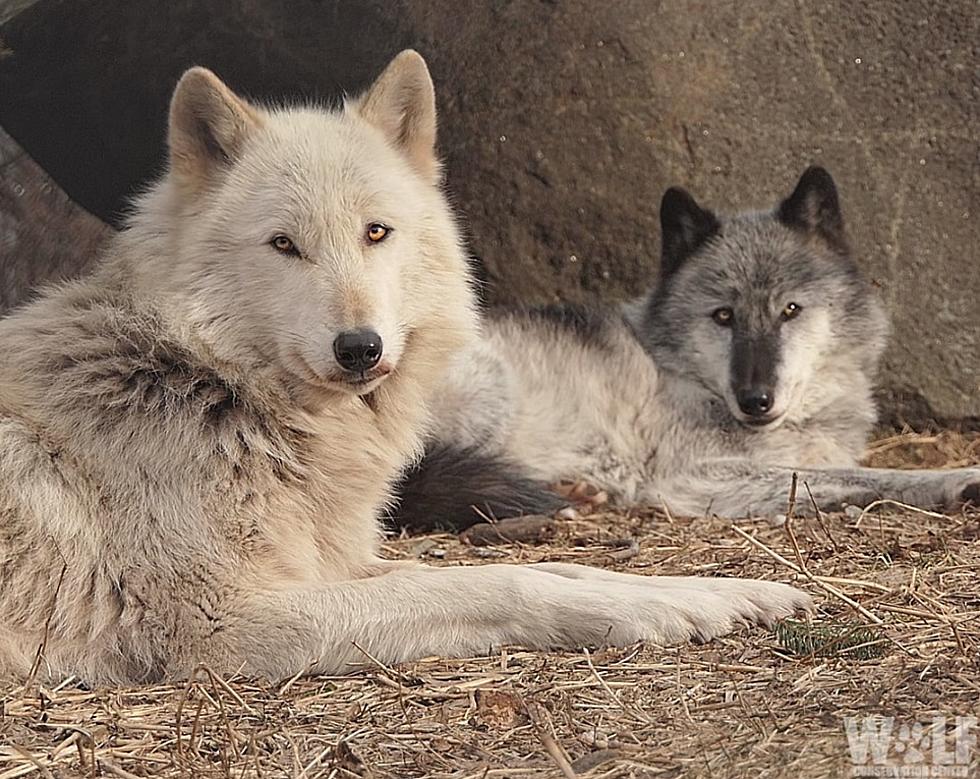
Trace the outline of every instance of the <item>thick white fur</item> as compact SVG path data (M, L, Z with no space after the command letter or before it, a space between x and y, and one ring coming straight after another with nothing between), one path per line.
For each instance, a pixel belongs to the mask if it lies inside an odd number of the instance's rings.
M402 468L420 453L429 402L439 392L450 357L475 338L477 319L460 236L435 178L433 90L424 63L413 51L397 56L366 97L338 111L262 109L241 101L210 72L195 68L177 85L171 113L169 173L144 196L93 278L53 288L0 324L0 672L25 675L43 642L42 675L76 674L94 684L186 676L201 661L217 669L281 678L301 671L344 672L365 660L361 649L385 663L433 654L470 656L509 642L539 648L711 638L743 622L770 622L808 604L808 596L781 584L723 579L639 577L572 566L431 568L379 559L379 512ZM350 387L333 360L331 346L337 333L355 327L372 327L383 336L385 369L366 387ZM367 224L389 224L391 238L376 246L364 241ZM280 233L292 239L302 256L285 256L269 244Z

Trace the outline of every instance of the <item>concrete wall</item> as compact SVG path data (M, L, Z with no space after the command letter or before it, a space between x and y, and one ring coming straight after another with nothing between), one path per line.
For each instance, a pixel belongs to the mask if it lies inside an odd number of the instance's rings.
M329 96L362 88L396 50L411 45L425 53L437 82L449 187L467 220L474 252L482 259L493 302L615 299L642 290L654 277L659 246L656 212L663 188L681 183L706 203L725 208L768 206L787 192L807 163L819 162L835 173L860 262L879 285L896 325L883 376L889 410L913 420L980 418L980 273L976 248L980 231L980 72L975 54L980 25L973 0L851 3L846 0L693 0L686 2L563 0L392 0L388 1L244 0L107 0L97 3L41 0L0 29L11 55L0 58L0 122L73 197L102 217L112 218L126 192L159 167L166 97L184 66L207 63L239 89L260 97L285 94Z

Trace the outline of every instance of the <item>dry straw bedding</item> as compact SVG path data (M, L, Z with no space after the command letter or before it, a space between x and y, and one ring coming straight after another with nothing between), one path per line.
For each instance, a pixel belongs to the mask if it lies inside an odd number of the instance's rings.
M450 534L393 540L386 548L391 557L419 556L436 565L555 560L594 564L631 572L747 576L796 582L813 593L819 605L812 629L795 625L778 633L755 627L707 644L665 648L647 645L578 653L534 653L515 649L476 660L448 661L435 658L393 669L364 660L368 669L351 677L293 679L275 685L218 676L203 667L188 685L86 690L69 680L55 688L9 683L0 686L0 779L25 776L344 777L747 776L831 777L852 775L842 718L873 713L926 722L934 715L977 715L980 686L980 511L941 516L890 505L774 526L768 522L672 518L656 512L617 512L600 505L561 522L546 542L469 546ZM878 441L870 461L881 466L959 466L980 462L980 437L945 433L933 436L901 435ZM980 776L980 749L973 750L969 776Z

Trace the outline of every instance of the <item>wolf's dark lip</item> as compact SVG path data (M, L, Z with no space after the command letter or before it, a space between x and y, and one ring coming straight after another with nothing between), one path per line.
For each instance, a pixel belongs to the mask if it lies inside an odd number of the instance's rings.
M739 420L746 426L752 428L760 429L768 427L781 420L783 416L778 416L760 419L747 418Z
M363 373L346 373L342 375L340 379L342 382L355 387L368 385L387 376L390 370L382 370Z
M335 384L344 386L349 390L358 394L373 390L372 388L385 380L392 371L391 365L384 364L365 372L344 372L336 374L332 377Z

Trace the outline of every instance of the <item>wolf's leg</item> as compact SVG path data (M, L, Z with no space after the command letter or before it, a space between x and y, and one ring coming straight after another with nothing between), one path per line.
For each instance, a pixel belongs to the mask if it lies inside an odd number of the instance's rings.
M944 470L907 470L856 468L832 469L800 469L760 466L742 460L718 460L705 463L693 470L670 480L655 499L667 505L672 511L693 514L712 513L727 517L736 517L754 514L769 515L786 511L793 473L797 472L799 481L797 507L801 514L812 510L807 487L820 510L835 510L846 504L862 506L882 498L892 499L920 507L945 510L956 508L969 502L980 503L980 468Z
M324 673L342 673L369 662L366 653L386 664L407 661L430 655L474 656L508 643L539 649L628 644L641 639L662 643L718 637L742 623L769 623L810 606L809 596L786 585L750 580L689 578L680 582L654 576L640 585L618 581L577 581L525 566L489 565L485 566L435 568L394 566L386 575L334 584L314 591L254 592L225 607L218 629L202 640L196 656L185 656L185 665L202 660L218 668L280 678L305 670Z
M704 576L648 576L611 571L584 565L552 562L532 563L529 567L568 579L583 581L612 583L620 585L646 587L656 587L662 590L676 589L681 590L695 588L721 593L731 592L738 589L740 582L750 587L755 586L758 582L751 580Z

